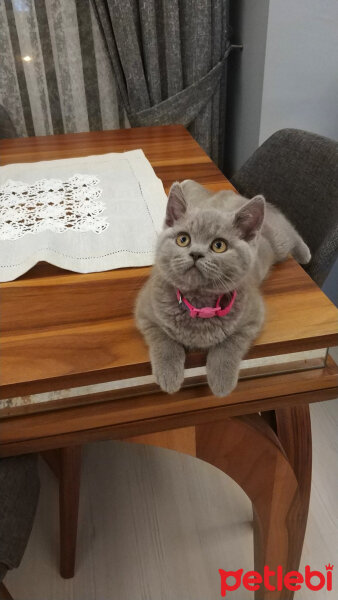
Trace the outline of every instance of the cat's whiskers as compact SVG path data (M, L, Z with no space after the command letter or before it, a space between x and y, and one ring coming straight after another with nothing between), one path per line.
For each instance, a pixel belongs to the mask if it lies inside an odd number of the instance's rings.
M213 272L213 283L215 288L219 290L231 291L235 287L235 283L230 277L223 273L219 273L219 271L217 272Z
M201 267L207 267L202 269L207 277L208 276L209 280L211 275L213 287L218 287L219 285L222 289L225 285L225 281L223 280L224 274L220 273L219 268L212 263L212 262L208 260L204 260L202 264L201 262Z

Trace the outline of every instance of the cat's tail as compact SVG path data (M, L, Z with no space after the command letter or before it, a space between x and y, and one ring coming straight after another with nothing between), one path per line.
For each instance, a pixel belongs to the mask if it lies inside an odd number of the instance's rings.
M291 252L292 256L296 259L298 263L302 264L306 264L310 262L311 258L311 253L309 248L298 233L297 232L297 237L296 237L294 245Z

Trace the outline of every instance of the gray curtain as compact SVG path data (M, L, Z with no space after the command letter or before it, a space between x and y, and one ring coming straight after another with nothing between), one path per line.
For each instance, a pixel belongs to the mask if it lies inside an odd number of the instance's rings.
M192 134L210 156L217 162L221 163L221 153L223 137L226 75L225 62L231 48L228 37L227 18L228 0L91 0L103 33L121 97L127 112L131 126L161 125L179 123L189 127Z
M6 110L19 136L47 135L124 127L128 124L125 111L121 101L105 42L90 0L0 0L0 103Z
M5 138L13 138L17 136L17 134L14 126L6 110L0 104L0 139Z

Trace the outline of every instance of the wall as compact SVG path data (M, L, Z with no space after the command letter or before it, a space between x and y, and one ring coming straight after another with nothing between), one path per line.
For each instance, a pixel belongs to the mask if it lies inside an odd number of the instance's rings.
M293 127L312 131L338 140L338 0L270 0L267 34L266 54L261 112L259 142L260 144L275 131L280 128Z
M233 43L243 43L243 51L233 51L228 60L228 80L226 130L224 171L229 177L250 156L259 145L260 123L260 115L261 111L267 29L269 6L269 0L231 0L229 17L231 29L233 33L232 39Z
M244 48L240 57L234 53L229 64L226 156L224 171L230 177L263 141L276 130L285 127L303 128L338 140L338 0L232 0L230 7L230 20L234 33L234 42L243 42Z
M325 293L338 308L338 258L332 268L322 288Z

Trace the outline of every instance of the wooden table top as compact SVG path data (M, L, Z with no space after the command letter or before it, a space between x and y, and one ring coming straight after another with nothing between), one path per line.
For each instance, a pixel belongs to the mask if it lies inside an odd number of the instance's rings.
M0 285L1 332L1 376L0 395L4 398L147 374L150 370L147 348L135 327L132 312L136 294L149 273L149 268L134 268L82 275L68 272L42 263L17 280ZM185 129L181 126L167 126L4 140L0 141L0 165L131 150L141 147L167 191L173 181L192 178L213 190L231 189L231 185ZM325 347L336 344L337 322L337 310L293 258L284 263L275 267L263 287L267 312L266 323L248 356L258 357ZM188 357L188 367L203 364L204 356L197 354Z

